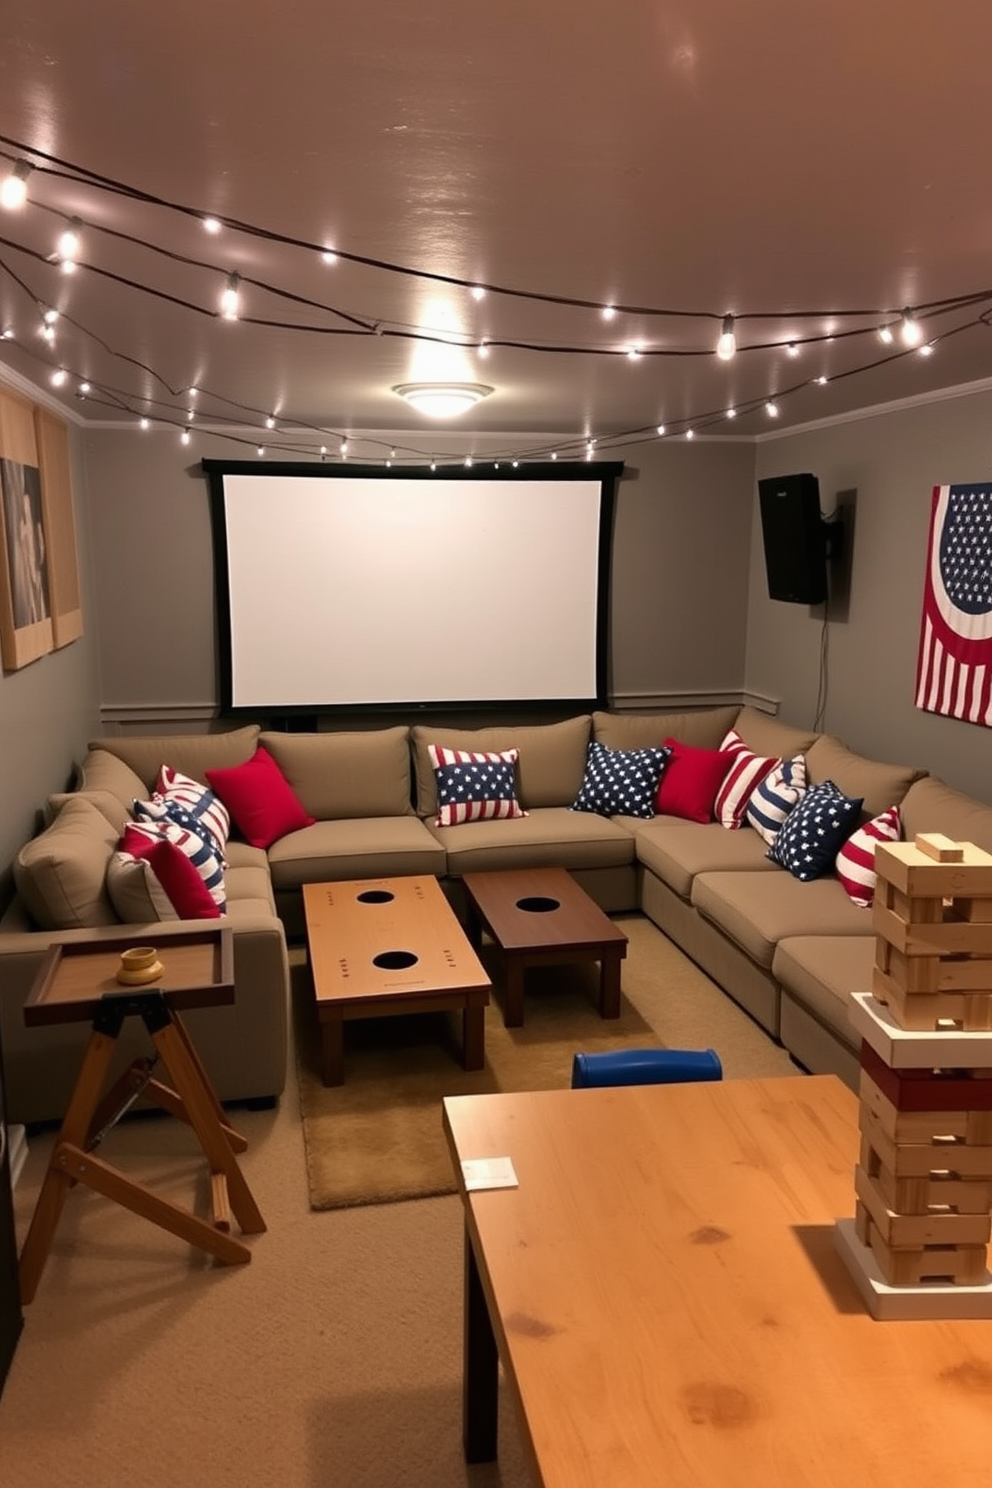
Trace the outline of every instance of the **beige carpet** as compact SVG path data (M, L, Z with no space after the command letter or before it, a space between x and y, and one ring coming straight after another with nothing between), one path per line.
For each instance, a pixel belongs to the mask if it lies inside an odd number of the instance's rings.
M618 920L630 939L623 968L621 1017L603 1021L596 1008L598 969L590 965L538 968L527 974L524 1027L505 1029L497 998L487 1008L485 1070L466 1073L458 1062L459 1021L444 1014L369 1020L346 1025L345 1084L325 1088L318 1073L318 1028L304 973L297 978L297 1063L311 1207L318 1210L454 1193L454 1174L441 1122L443 1096L568 1087L574 1052L644 1047L716 1048L732 1074L741 1035L741 1013L643 917L629 916ZM761 1068L751 1067L767 1041L757 1031L744 1057L749 1075L786 1073L790 1061L776 1048Z
M511 1401L501 1408L499 1463L466 1468L461 1451L463 1219L456 1196L313 1212L309 1205L296 1085L293 1077L276 1111L232 1113L250 1143L240 1163L269 1227L251 1240L252 1264L224 1269L129 1211L81 1188L70 1195L0 1403L0 1486L11 1488L192 1488L534 1488ZM627 922L632 951L624 973L628 996L669 1045L718 1047L728 1077L794 1073L788 1057L645 922ZM190 1133L178 1121L165 1118L126 1121L108 1137L103 1154L177 1203L207 1205L204 1164ZM49 1134L30 1137L28 1160L14 1198L22 1240L54 1140Z

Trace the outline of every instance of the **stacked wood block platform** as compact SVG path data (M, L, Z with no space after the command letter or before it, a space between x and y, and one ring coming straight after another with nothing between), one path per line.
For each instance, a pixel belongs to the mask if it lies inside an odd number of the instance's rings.
M854 994L851 1017L862 1038L860 1089L860 1157L855 1173L855 1220L838 1222L838 1244L875 1317L992 1317L992 1280L986 1267L992 1228L992 854L933 834L876 848L877 885L873 912L876 948L872 992Z

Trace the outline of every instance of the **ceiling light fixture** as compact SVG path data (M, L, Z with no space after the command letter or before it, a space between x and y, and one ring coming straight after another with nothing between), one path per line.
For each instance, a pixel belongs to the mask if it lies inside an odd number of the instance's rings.
M716 345L716 354L719 359L727 361L733 358L736 353L736 340L734 328L734 316L727 313L723 318L721 334Z
M430 418L443 419L460 416L494 391L493 387L477 383L439 383L419 382L397 385L391 390L404 399L417 411Z
M9 210L17 210L24 205L27 195L27 179L33 168L31 164L22 159L17 161L12 170L0 184L0 205Z

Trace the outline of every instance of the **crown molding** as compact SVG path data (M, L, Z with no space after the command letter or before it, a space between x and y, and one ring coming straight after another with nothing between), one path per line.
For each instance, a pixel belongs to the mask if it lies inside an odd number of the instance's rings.
M87 422L74 410L69 409L46 390L4 364L0 362L0 383L28 398L32 402L41 405L67 422L81 428L88 427Z

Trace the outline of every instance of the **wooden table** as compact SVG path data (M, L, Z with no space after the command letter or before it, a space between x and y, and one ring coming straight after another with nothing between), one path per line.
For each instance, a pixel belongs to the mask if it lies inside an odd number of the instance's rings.
M520 1186L467 1193L461 1176L466 1225L465 1451L468 1461L492 1460L496 1453L497 1355L516 1403L537 1483L550 1488L823 1488L874 1483L891 1488L977 1488L992 1481L992 1322L877 1322L869 1316L835 1245L835 1219L853 1213L858 1138L856 1098L834 1076L447 1098L444 1124L458 1173L462 1159L509 1156Z
M322 1037L322 1077L326 1086L341 1084L344 1078L343 1024L346 1020L453 1009L462 1011L462 1058L466 1071L484 1068L484 1012L489 1000L490 981L435 878L426 875L303 885L303 894L310 962Z
M158 949L163 969L155 980L143 986L122 986L116 979L122 951L139 943L119 936L49 947L24 1005L24 1021L30 1027L90 1020L91 1032L68 1108L57 1137L20 1257L19 1272L22 1302L33 1301L66 1197L80 1183L230 1265L250 1262L251 1248L230 1234L232 1213L243 1234L258 1234L267 1228L235 1158L248 1144L228 1121L181 1018L180 1010L229 1004L235 1000L232 929L213 920L188 931L162 937ZM96 1154L104 1135L140 1096L191 1125L209 1163L212 1218L206 1219L159 1196ZM138 1058L105 1090L123 1023L129 1016L142 1018L156 1058ZM172 1080L170 1086L152 1075L158 1059Z
M600 962L600 1013L603 1018L620 1017L620 961L626 956L627 938L563 867L541 867L468 873L464 875L469 911L469 934L478 945L483 928L492 936L503 973L503 1014L506 1027L523 1025L523 972L530 966L596 961Z

